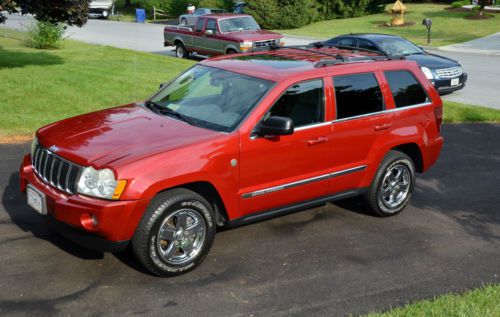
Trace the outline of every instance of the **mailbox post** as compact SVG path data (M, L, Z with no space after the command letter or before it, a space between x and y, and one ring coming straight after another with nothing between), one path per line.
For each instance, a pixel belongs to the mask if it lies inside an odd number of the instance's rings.
M427 37L427 44L430 44L431 29L432 21L430 18L426 18L422 20L422 25L424 25L427 29L428 36Z

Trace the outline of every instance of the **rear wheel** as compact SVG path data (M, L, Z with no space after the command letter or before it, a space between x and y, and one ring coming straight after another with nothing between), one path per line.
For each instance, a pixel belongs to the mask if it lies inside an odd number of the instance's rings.
M132 240L132 249L137 258L146 269L157 276L175 276L192 270L202 262L208 253L213 241L216 230L212 207L202 196L189 190L180 188L164 192L156 196L149 205L140 223Z
M384 158L378 169L376 174L365 197L369 208L376 214L383 217L393 216L401 212L406 206L410 200L416 179L414 163L406 154L396 151L390 151Z
M186 58L188 57L188 53L183 44L181 43L177 43L176 46L175 51L176 57L181 58Z
M226 55L232 54L236 54L237 52L237 51L233 49L229 49L226 51Z

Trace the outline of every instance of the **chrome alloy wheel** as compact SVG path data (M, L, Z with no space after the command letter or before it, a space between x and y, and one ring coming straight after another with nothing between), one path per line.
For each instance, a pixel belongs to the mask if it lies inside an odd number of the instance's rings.
M401 205L407 197L409 193L411 182L411 175L409 169L406 165L402 164L397 164L390 167L385 174L381 185L379 190L378 197L379 204L383 204L386 208L391 209L395 209Z
M160 227L158 232L157 247L159 256L167 263L173 265L180 265L190 261L198 255L202 249L205 238L206 228L206 223L203 217L198 211L191 209L181 209L169 215L163 222Z

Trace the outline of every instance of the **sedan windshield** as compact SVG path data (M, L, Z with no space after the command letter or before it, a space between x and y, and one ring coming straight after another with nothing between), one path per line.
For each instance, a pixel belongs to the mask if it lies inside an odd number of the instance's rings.
M219 25L222 33L242 31L249 30L259 30L260 28L259 26L252 17L248 16L249 17L242 17L228 18L219 20Z
M207 66L197 65L186 72L160 91L146 103L153 106L157 112L177 118L194 125L218 131L228 132L234 129L272 86L273 82Z
M395 37L385 37L377 40L377 44L387 53L390 55L404 55L423 54L422 50L411 42L401 38Z

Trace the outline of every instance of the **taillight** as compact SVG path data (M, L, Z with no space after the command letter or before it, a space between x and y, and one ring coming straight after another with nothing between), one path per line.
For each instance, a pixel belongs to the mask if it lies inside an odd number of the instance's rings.
M443 118L443 108L442 106L438 106L434 108L434 111L436 123L438 130L439 133L440 131Z

